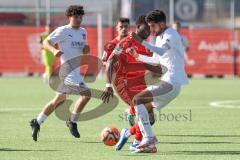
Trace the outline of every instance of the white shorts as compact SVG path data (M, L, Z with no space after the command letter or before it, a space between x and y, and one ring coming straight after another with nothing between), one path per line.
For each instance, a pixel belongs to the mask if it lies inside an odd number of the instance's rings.
M152 103L153 107L159 110L164 107L179 95L181 89L181 85L175 84L170 86L173 86L169 88L170 84L162 81L160 83L149 86L148 87L147 89L152 93L153 97L153 101Z
M75 95L82 95L80 94L88 90L89 90L89 89L85 83L81 82L81 83L78 84L80 85L75 85L60 83L57 89L56 94L60 95L59 94Z

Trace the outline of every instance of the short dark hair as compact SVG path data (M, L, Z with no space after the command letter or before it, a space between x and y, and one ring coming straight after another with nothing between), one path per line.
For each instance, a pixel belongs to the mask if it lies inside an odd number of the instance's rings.
M122 17L120 18L119 18L118 22L125 23L131 24L130 23L130 22L129 18L126 18Z
M79 5L71 5L66 9L66 13L65 13L67 17L75 16L84 15L84 10L83 6Z
M146 21L146 15L141 15L137 17L136 22L136 26L138 27L143 24L148 25Z
M166 23L166 16L164 12L160 10L152 10L154 11L150 11L146 16L146 19L147 23L154 22L155 23L162 22Z
M174 21L173 25L174 24L178 25L176 26L180 28L181 28L181 24L180 21Z

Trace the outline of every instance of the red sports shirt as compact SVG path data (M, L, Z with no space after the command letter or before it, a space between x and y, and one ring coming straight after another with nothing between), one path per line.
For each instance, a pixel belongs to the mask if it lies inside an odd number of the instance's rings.
M134 105L133 104L132 100L134 96L142 91L147 87L145 81L144 77L146 69L145 64L136 60L136 59L124 51L129 47L134 47L137 53L145 55L150 56L153 54L149 51L142 45L128 36L121 40L118 44L121 48L121 52L119 55L115 55L118 59L117 64L115 64L114 68L116 75L114 82L115 90L116 90L123 101L130 105ZM107 55L105 60L107 61L113 50L113 48L111 52L109 49L106 55ZM117 41L115 39L112 43Z

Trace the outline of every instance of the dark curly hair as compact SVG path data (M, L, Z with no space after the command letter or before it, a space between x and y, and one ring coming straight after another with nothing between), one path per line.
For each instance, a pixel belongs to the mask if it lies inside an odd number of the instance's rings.
M136 25L137 27L143 24L148 25L146 21L146 15L141 15L137 17L136 21Z
M154 11L149 11L151 12L147 13L146 18L147 23L153 22L155 23L162 22L166 23L166 16L164 12L160 10L152 10Z
M69 6L66 10L66 13L65 13L67 17L75 16L84 15L84 10L83 6L79 5L73 5Z
M120 18L119 18L118 22L124 23L128 23L129 25L130 21L129 18L126 18L122 17Z

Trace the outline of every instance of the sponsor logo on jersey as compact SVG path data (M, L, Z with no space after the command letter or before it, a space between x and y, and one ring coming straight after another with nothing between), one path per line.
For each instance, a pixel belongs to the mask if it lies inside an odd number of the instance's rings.
M72 41L71 44L72 47L75 48L84 48L82 47L86 44L84 42L76 41Z

